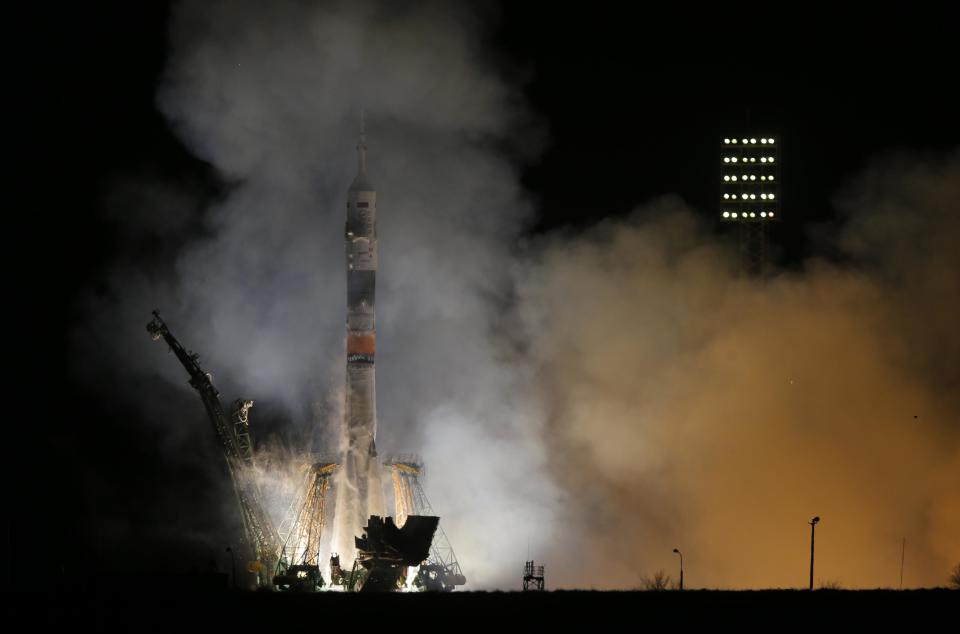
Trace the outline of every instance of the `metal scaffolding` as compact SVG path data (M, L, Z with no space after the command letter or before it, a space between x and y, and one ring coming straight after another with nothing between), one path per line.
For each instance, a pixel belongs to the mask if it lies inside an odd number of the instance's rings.
M384 465L391 470L394 491L396 525L402 527L410 515L432 516L436 515L426 496L420 481L424 471L423 460L413 454L404 454L388 458ZM420 566L417 581L429 590L451 591L457 586L465 585L466 580L449 539L440 524L431 546L430 555L426 562Z

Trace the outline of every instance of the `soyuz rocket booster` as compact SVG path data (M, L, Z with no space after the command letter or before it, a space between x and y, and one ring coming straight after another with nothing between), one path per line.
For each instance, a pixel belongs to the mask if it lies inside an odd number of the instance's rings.
M343 538L359 533L370 515L384 516L385 505L375 442L377 424L375 389L375 351L376 347L375 288L377 266L376 191L367 179L365 134L362 126L358 147L358 173L348 191L346 228L345 232L347 288L345 416L346 452L341 483L337 495L337 523L344 531ZM340 554L345 554L348 545L343 543Z

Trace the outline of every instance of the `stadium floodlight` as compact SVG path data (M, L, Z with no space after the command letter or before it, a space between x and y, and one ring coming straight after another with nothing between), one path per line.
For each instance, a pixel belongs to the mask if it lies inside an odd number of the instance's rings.
M769 208L776 208L773 180L776 167L771 164L778 149L774 146L772 137L763 136L751 137L723 137L719 160L723 187L721 193L720 220L749 222L751 227L758 223L765 223L777 216ZM762 188L745 187L741 184L757 184L758 179L764 184ZM768 148L766 152L757 152L751 151L761 146ZM731 168L736 169L740 166L740 173L730 173Z

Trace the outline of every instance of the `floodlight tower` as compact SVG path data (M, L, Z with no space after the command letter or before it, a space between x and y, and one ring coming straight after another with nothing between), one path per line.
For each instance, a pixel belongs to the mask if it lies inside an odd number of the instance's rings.
M780 220L780 165L779 146L774 136L756 136L726 137L722 139L721 158L721 221L738 223L742 273L762 277L766 275L768 267L768 224Z

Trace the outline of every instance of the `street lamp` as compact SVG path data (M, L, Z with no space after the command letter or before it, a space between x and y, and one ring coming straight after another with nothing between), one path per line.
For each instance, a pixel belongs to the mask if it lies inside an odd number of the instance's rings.
M809 523L811 526L811 544L810 567L809 589L812 591L814 588L814 546L815 526L820 521L820 517L816 515Z
M683 559L682 552L678 549L674 547L673 552L678 554L680 557L680 571L679 590L682 591L683 589Z

